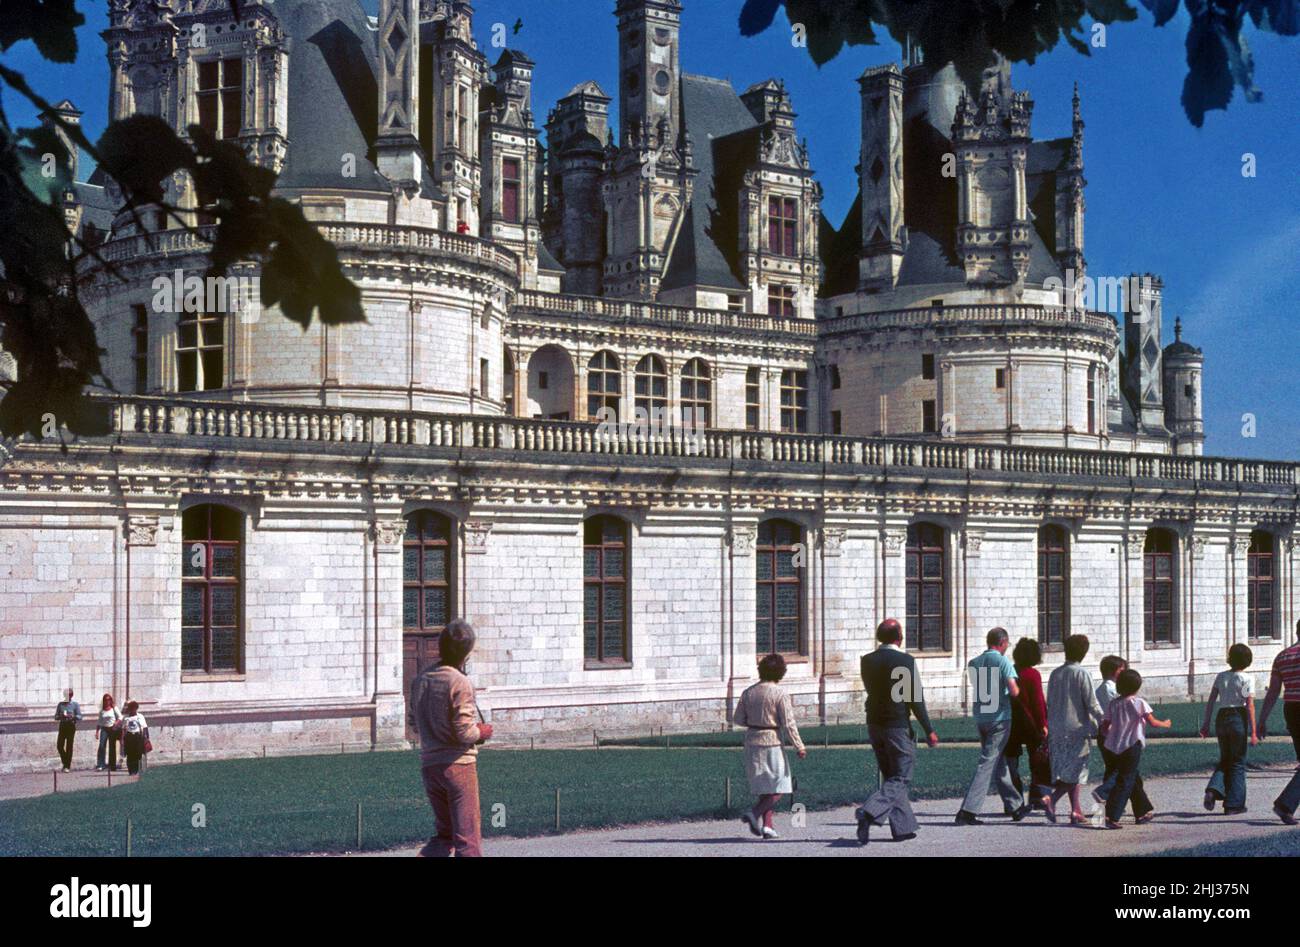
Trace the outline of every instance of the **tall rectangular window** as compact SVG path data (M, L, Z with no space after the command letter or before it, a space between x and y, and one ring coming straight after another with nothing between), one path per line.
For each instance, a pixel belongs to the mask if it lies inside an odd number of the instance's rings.
M194 673L241 672L243 661L241 634L242 516L237 510L222 506L206 504L189 508L182 513L182 583L181 670Z
M1147 533L1143 556L1144 574L1143 600L1145 641L1148 645L1171 644L1176 642L1174 622L1175 583L1174 578L1174 536L1169 530L1153 529Z
M146 394L148 383L148 311L145 305L137 304L133 306L133 323L132 327L133 347L134 391L138 394Z
M1092 434L1097 433L1096 414L1096 366L1090 366L1088 370L1086 407L1087 415L1087 433Z
M909 527L907 534L905 573L906 599L906 642L909 650L948 651L951 646L947 623L946 605L945 530L932 524L922 523Z
M779 653L787 655L802 655L806 653L803 630L803 566L799 564L798 554L802 548L802 531L796 524L782 520L769 520L760 524L756 544L756 646L758 654Z
M768 247L770 252L784 256L792 257L798 255L798 201L793 198L770 197L768 209L769 224Z
M242 107L243 97L243 60L239 58L209 59L198 63L197 89L198 125L218 139L233 139L238 137L243 119Z
M1054 525L1046 525L1040 528L1038 538L1038 640L1043 645L1062 645L1069 632L1068 607L1068 553L1064 528Z
M759 430L761 425L761 369L757 367L749 367L746 372L745 396L746 408L746 419L745 423L748 430Z
M1247 557L1247 592L1248 638L1274 640L1280 637L1280 626L1275 620L1274 608L1276 587L1275 580L1274 536L1260 529L1251 533Z
M584 522L584 656L588 666L603 664L626 664L629 658L627 612L628 542L628 524L613 516L595 516Z
M479 363L479 396L485 398L489 397L490 385L490 375L489 360L485 358L480 358Z
M178 333L176 347L177 377L177 390L181 392L194 392L220 389L224 384L224 316L220 314L184 311L178 317Z
M513 223L520 223L521 189L520 160L513 158L503 158L502 163L502 215L506 221Z
M783 432L802 433L807 432L807 409L808 403L807 372L799 370L783 370L781 377L781 428Z
M794 317L796 313L795 304L795 286L788 284L770 284L768 288L768 312L769 316L786 317Z
M922 380L935 380L935 358L933 354L927 353L922 355Z
M922 427L923 433L935 433L937 429L936 416L936 401L927 399L922 402Z

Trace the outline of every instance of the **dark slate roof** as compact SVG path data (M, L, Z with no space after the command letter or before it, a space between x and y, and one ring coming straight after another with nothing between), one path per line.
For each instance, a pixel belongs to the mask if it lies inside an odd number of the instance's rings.
M107 234L111 229L113 219L117 209L109 198L104 187L96 184L81 182L75 182L74 189L78 199L84 207L82 221L83 227L87 224L94 226L103 234Z
M280 188L335 188L388 193L390 188L369 157L378 123L375 34L369 28L367 17L357 0L278 0L272 8L292 41L292 51L289 58L288 146L286 160L276 186ZM345 177L341 174L343 154L356 155L356 177Z
M564 267L554 257L544 243L538 243L538 265L540 271L562 274L566 272Z
M726 289L743 289L734 271L735 238L733 232L737 186L728 186L730 177L738 178L740 169L720 159L723 155L738 157L749 147L749 136L757 134L757 122L727 81L683 74L681 81L682 118L685 131L692 137L697 174L692 198L660 287L665 290L697 285Z

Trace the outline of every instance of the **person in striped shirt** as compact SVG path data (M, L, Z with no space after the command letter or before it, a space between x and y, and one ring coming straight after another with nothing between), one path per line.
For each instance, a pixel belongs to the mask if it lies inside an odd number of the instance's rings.
M1280 693L1282 695L1284 717L1295 747L1298 763L1300 763L1300 641L1279 653L1273 663L1269 687L1265 697L1259 724L1259 733L1261 738L1265 737L1267 722ZM1295 774L1274 804L1274 811L1285 824L1292 825L1300 824L1295 814L1300 806L1300 764ZM1297 637L1300 639L1300 620L1296 624Z

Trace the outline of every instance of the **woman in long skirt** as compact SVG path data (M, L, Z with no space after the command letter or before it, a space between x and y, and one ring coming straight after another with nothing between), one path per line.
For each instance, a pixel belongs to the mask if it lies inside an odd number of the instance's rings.
M759 797L753 808L741 819L755 836L765 839L778 838L773 826L773 812L781 796L792 791L792 780L787 756L782 746L782 736L786 738L802 760L807 755L797 728L790 696L779 684L786 672L785 660L778 654L769 654L760 661L758 667L760 681L743 692L737 703L733 718L734 725L746 727L745 746L746 769L750 790Z
M1102 712L1095 693L1095 684L1090 673L1081 663L1088 652L1089 642L1085 635L1071 635L1064 643L1066 663L1053 671L1049 679L1047 702L1051 768L1055 786L1054 791L1043 799L1049 821L1056 822L1055 806L1062 797L1069 796L1071 807L1071 824L1086 825L1087 819L1081 810L1080 785L1087 782L1087 765L1092 745L1092 738L1100 725Z

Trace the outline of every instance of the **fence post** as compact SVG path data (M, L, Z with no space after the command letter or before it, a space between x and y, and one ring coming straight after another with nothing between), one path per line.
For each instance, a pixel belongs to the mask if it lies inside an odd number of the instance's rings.
M363 842L362 802L358 800L356 804L356 849L361 851Z
M790 796L790 802L792 810L795 804L796 794L798 790L798 781L797 776L792 776L792 790Z
M554 829L556 833L560 832L561 824L561 812L560 789L556 787L555 792L554 819Z
M58 771L57 769L53 771L53 792L57 794L58 792Z
M731 776L727 776L725 779L725 807L728 812L730 812L732 805Z
M132 830L133 828L131 819L128 815L126 822L125 849L125 857L129 858L132 854Z

